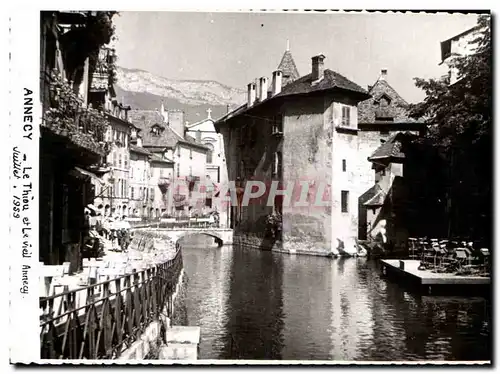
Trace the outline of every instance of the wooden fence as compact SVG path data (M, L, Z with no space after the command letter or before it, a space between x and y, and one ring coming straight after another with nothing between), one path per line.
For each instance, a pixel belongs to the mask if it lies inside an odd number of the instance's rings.
M158 319L161 312L166 308L168 317L172 317L172 298L183 266L181 250L178 250L173 259L157 266L100 283L65 292L49 297L40 298L41 318L40 329L41 359L109 359L116 358L135 341L139 338L149 324ZM83 295L86 299L82 306L78 306L77 299Z

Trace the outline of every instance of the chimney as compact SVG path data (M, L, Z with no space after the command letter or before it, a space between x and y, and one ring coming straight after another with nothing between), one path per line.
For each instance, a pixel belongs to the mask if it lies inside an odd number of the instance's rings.
M169 120L168 124L170 128L174 130L177 134L184 138L184 124L185 126L184 117L184 112L181 110L168 110L168 116Z
M282 71L278 70L276 71L274 71L272 75L272 94L273 96L280 93L281 92L282 84Z
M136 144L136 146L141 148L142 146L142 139L141 137L137 137Z
M387 69L382 69L381 72L380 80L384 80L384 82L387 78Z
M268 84L268 78L266 77L261 77L259 81L260 82L259 87L259 100L262 101L266 99L267 98Z
M226 113L229 113L230 111L230 106L231 105L227 104L226 109Z
M248 84L248 97L247 106L250 107L255 103L256 97L256 84L252 82Z
M321 54L320 55L312 57L312 81L318 81L322 79L324 75L324 62L325 56Z

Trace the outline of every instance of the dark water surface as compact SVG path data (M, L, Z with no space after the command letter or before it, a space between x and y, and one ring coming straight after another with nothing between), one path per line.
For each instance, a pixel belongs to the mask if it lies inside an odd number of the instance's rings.
M184 266L188 277L188 324L201 326L200 359L357 360L490 360L490 347L491 311L490 302L482 298L423 296L410 293L396 284L381 278L379 268L374 260L360 259L331 259L309 256L292 256L228 246L218 248L192 245L183 247Z

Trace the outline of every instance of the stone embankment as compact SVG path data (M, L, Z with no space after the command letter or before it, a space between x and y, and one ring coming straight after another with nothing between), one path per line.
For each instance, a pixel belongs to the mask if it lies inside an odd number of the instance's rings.
M200 328L196 326L176 326L171 323L184 319L178 314L185 314L185 288L187 284L183 268L178 275L178 279L172 280L175 287L172 296L171 310L164 309L160 316L159 321L155 321L149 325L139 339L126 351L121 354L120 359L134 359L138 360L147 359L180 360L197 360L198 346L200 339ZM135 253L135 267L146 268L171 260L176 256L178 250L182 250L181 246L173 242L167 234L160 231L139 230L134 233L133 239L129 247L129 253Z
M288 240L288 238L284 238L284 241L267 238L262 235L243 233L234 233L234 244L239 245L245 248L250 248L280 253L300 255L306 255L326 257L334 257L334 254L329 250L322 248L320 244L304 240L298 241Z

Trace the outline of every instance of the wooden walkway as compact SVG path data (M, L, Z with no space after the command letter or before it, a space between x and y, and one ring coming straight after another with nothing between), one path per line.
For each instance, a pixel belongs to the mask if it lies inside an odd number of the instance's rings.
M473 295L475 290L483 289L481 290L489 289L491 282L490 277L470 276L461 276L449 273L435 273L429 270L417 270L420 264L420 260L387 260L381 260L382 270L385 275L394 277L402 284L416 285L426 293L434 293L433 290L445 291L460 294L464 292Z

